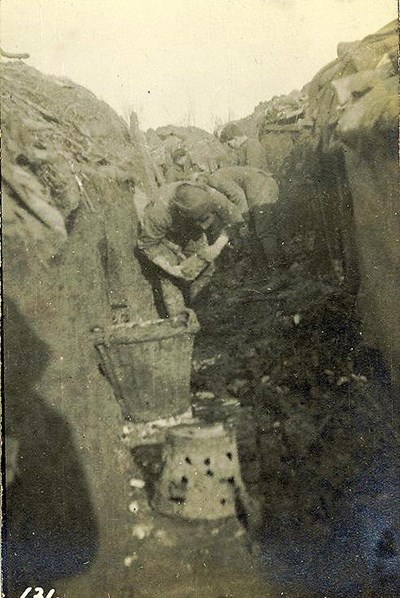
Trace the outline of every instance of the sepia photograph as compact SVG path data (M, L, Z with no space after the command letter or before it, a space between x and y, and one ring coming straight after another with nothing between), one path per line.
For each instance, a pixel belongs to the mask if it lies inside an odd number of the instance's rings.
M11 598L400 598L400 263L398 8L396 0L0 0L1 212L2 516L1 597Z

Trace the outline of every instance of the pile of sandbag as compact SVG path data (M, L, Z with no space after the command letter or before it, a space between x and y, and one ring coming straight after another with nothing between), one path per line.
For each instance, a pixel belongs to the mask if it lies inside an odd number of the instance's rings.
M340 122L339 128L343 127L344 112L348 110L351 104L357 104L357 111L363 111L369 104L368 119L364 123L364 129L372 128L380 118L381 111L374 96L377 92L371 96L366 97L359 103L361 99L375 89L387 86L382 82L387 81L389 87L394 85L393 78L396 74L396 65L398 34L396 22L392 22L374 34L367 36L364 40L346 44L338 43L338 58L319 71L310 84L309 91L310 116L316 124L318 132L329 126L332 130ZM382 88L378 103L382 104L393 95L387 87L387 96ZM389 120L393 125L393 117L397 118L397 109L396 115L392 114ZM388 116L391 110L388 106ZM345 121L350 117L346 116Z
M229 153L216 136L194 126L184 127L170 125L168 126L160 127L156 130L150 129L146 132L147 146L153 160L159 169L164 172L173 164L173 160L172 156L175 150L182 148L185 150L195 171L201 171L212 172L218 168L232 164L232 159Z
M296 90L285 96L279 96L272 98L265 110L260 124L259 131L260 140L266 151L273 172L277 177L285 160L289 156L295 145L310 128L310 122L307 116L307 107L308 99L306 87L301 92Z

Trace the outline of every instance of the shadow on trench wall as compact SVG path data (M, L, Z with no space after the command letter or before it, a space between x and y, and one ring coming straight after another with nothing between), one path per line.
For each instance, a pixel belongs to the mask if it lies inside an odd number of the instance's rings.
M77 449L74 445L68 422L35 392L34 387L49 362L50 354L48 347L35 333L30 324L12 300L5 299L4 353L5 357L5 434L19 441L17 476L5 491L5 543L4 570L7 583L7 596L20 595L27 586L43 586L52 580L76 575L89 569L97 552L98 544L98 534L97 525L85 476Z
M280 530L264 529L261 559L270 580L292 598L328 596L332 598L349 598L357 595L366 598L397 598L400 594L400 482L399 470L400 450L398 439L392 416L388 415L384 406L385 401L390 407L390 389L377 385L375 389L375 401L380 401L381 417L376 417L371 427L371 421L365 418L362 410L354 410L352 417L353 433L361 439L369 434L374 436L373 454L368 458L360 448L354 458L362 463L359 474L348 483L334 515L324 529L302 527L293 532L296 523L288 519Z

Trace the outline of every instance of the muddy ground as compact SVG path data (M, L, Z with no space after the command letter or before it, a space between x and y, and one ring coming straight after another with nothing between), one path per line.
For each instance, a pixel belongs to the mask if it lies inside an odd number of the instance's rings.
M355 481L371 469L378 451L393 434L389 428L391 403L388 372L378 354L364 346L352 295L346 286L329 273L312 273L307 255L308 238L300 236L284 254L280 269L270 270L261 262L258 251L230 249L221 261L213 285L198 301L196 308L202 328L197 337L192 385L195 392L212 392L218 397L236 397L241 404L237 414L243 475L250 491L263 502L263 521L255 516L253 529L250 516L250 535L259 545L269 578L281 582L290 595L297 595L299 579L307 578L304 591L312 593L311 576L337 575L336 583L340 586L339 574L312 563L315 555L330 538L333 523L343 515L343 506ZM376 493L369 494L365 485L365 505L375 500ZM295 554L288 555L285 546L289 541ZM357 553L357 543L350 549Z
M387 594L381 579L372 590L369 576L362 570L361 579L354 581L354 573L344 572L341 559L345 551L345 561L352 564L361 552L357 534L362 527L358 521L355 537L351 537L351 521L354 517L351 492L360 493L358 480L366 475L373 487L362 481L361 502L367 508L375 509L378 485L374 464L393 433L386 425L390 418L390 390L388 373L378 355L363 345L353 296L347 287L329 272L313 272L309 238L300 236L281 256L281 265L274 270L269 269L254 243L228 248L220 259L213 284L198 298L195 308L202 326L195 343L192 378L192 398L195 410L206 421L228 421L236 428L243 478L251 498L238 506L238 517L214 522L191 522L165 517L151 510L147 501L159 472L161 444L133 449L132 454L138 476L146 479L146 491L130 490L131 500L137 500L141 511L133 519L144 531L145 539L132 541L132 554L128 556L129 572L138 596L259 597L308 598L322 596L392 596L390 582Z

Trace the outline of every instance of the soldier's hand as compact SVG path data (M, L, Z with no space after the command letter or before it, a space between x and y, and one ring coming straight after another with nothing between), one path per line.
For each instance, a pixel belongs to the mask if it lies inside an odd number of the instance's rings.
M158 266L167 273L173 277L181 279L185 279L180 266L171 264L168 261L164 256L160 255L156 256L152 260L154 264Z
M173 277L181 279L186 279L186 277L182 271L181 266L177 265L175 266L170 266L169 272Z
M214 261L218 256L220 254L221 250L212 246L210 246L201 250L201 257L205 260L210 263Z
M209 262L213 262L220 254L223 248L227 245L229 241L229 237L225 230L222 230L219 236L213 244L205 248L202 248L201 252L199 252L199 256L205 260Z

